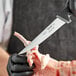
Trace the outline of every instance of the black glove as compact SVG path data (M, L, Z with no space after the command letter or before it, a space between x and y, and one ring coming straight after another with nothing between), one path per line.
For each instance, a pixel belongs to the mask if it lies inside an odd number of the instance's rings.
M34 64L31 68L29 65L27 61L27 57L24 55L20 55L22 56L15 54L11 56L8 61L7 69L9 76L32 76L34 72L33 70L35 66Z

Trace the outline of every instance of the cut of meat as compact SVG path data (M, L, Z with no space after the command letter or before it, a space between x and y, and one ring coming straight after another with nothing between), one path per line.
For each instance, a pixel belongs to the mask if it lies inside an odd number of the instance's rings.
M71 62L69 61L65 62L67 61L60 61L58 62L59 70L59 75L62 76L71 76Z
M40 53L39 54L38 47L37 45L36 47L32 49L29 51L27 51L27 60L30 66L31 67L33 63L34 63L36 67L34 69L34 75L32 76L76 76L76 60L71 61L73 62L69 61L58 61L50 57L49 54L44 55ZM15 33L14 35L18 37L24 44L24 46L27 46L30 42L31 41L27 41L23 36L16 32Z
M32 76L56 76L57 71L56 66L57 68L58 61L57 61L52 58L50 58L49 54L44 55L38 52L38 47L33 48L30 52L29 50L27 53L27 59L28 57L27 61L28 61L30 66L32 66L33 62L35 64L36 68L34 70L34 75ZM28 45L29 43L29 41L28 41L18 33L16 31L14 35L18 37L24 44Z
M34 63L36 67L34 70L34 75L32 76L56 76L56 73L57 69L56 71L57 64L56 66L57 62L58 61L53 60L55 59L50 58L48 54L47 55L43 55L38 52L33 52L35 53L31 53L35 56L32 58ZM33 50L36 51L38 50ZM28 58L29 58L29 57L28 56Z
M56 76L57 72L56 67L57 66L52 63L56 63L57 65L57 63L50 59L49 60L47 64L47 66L44 62L44 65L40 65L43 64L41 62L39 63L35 58L34 62L36 66L35 70L34 68L34 72L35 72L33 76ZM44 68L45 65L47 67ZM46 56L45 56L46 58L48 57ZM44 67L42 68L41 69L42 66ZM42 59L45 60L47 59ZM44 61L46 62L48 61ZM50 64L49 65L49 63L50 63Z
M72 72L71 70L71 76L76 76L76 60L74 60L71 62L72 70L71 68Z

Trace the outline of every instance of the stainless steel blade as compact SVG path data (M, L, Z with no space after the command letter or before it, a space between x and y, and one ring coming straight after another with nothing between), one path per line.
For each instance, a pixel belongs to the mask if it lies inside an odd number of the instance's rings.
M41 44L41 43L47 39L47 38L53 34L55 33L53 32L55 32L66 23L66 21L59 18L56 18L53 22L42 31L30 44L19 53L20 54L22 54L26 52L27 51L28 51L33 48L37 45Z

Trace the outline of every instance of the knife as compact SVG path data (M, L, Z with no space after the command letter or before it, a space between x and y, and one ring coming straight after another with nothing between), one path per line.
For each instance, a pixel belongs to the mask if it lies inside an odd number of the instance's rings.
M58 15L57 15L55 20L48 26L34 39L31 43L20 52L19 53L19 54L23 54L28 51L29 51L36 46L39 45L49 37L53 34L60 28L65 24L67 23L68 24L71 22L70 15L67 15L67 16L69 20L65 19L67 17L64 18ZM62 16L63 16L63 15L62 14Z

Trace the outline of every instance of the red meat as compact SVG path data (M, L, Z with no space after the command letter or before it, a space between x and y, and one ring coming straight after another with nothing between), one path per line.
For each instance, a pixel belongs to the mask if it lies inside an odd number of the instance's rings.
M34 70L34 75L32 76L76 76L76 61L75 60L71 62L72 61L58 61L50 57L49 54L44 55L40 53L39 54L38 47L37 45L36 47L29 51L27 51L27 61L29 62L30 68L34 62L35 66L36 65L35 69ZM16 32L15 33L14 35L18 37L24 44L24 46L27 46L30 42L31 41L27 41L23 36Z

